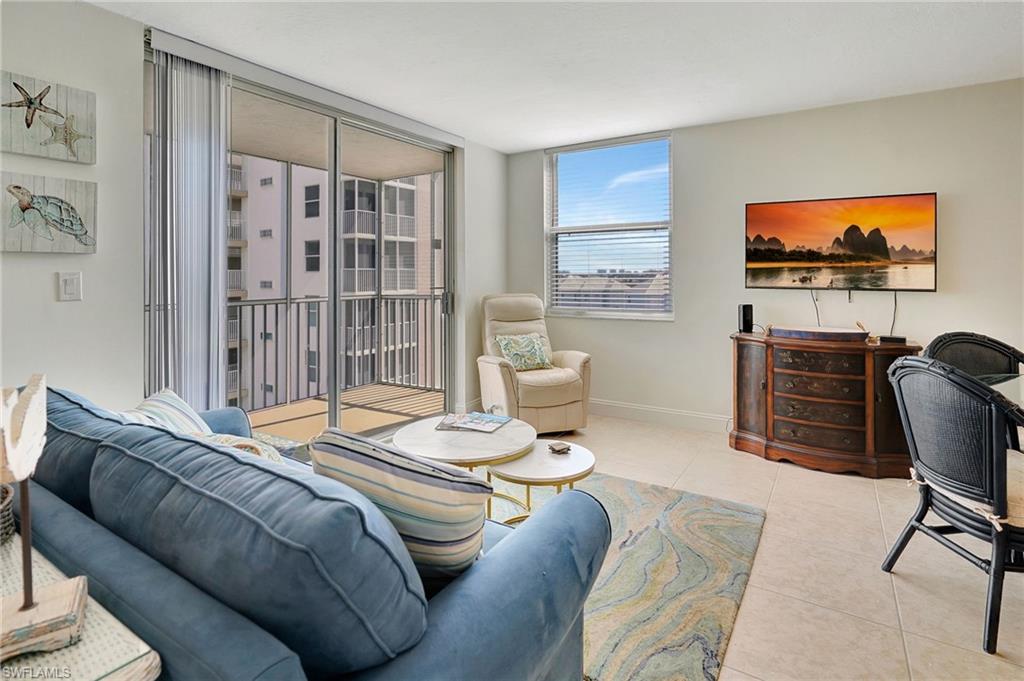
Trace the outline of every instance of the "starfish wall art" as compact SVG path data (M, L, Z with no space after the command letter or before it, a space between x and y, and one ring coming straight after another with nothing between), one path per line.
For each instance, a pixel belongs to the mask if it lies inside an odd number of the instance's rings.
M96 126L96 98L94 93L34 77L2 71L0 79L0 151L9 152L89 164L94 164L96 160L95 132Z

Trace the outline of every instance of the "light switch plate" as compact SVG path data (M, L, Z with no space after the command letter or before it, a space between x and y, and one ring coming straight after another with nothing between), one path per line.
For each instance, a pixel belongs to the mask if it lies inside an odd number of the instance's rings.
M58 272L58 301L79 301L83 300L82 280L82 272Z

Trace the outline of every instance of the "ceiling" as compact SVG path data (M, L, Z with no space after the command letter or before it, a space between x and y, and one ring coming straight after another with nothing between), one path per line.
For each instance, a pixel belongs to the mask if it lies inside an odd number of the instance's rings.
M505 152L512 152L675 127L724 121L1024 76L1024 3L452 3L167 3L101 2L102 6L166 31L404 115Z
M330 119L324 115L234 88L231 105L231 151L323 169L327 168L330 149ZM369 179L384 180L417 175L444 170L444 154L346 125L341 128L342 173Z

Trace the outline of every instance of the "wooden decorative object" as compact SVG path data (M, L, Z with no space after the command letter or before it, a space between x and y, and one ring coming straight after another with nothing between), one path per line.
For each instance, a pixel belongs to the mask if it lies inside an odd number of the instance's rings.
M730 446L773 460L783 460L827 472L853 472L870 477L909 477L910 458L893 391L886 373L891 363L901 356L920 352L920 346L909 344L811 340L733 333L734 399L734 422L730 437Z
M86 579L81 577L52 584L36 592L33 588L31 557L31 512L28 481L42 452L46 437L46 399L45 376L33 375L23 390L4 389L2 393L3 402L0 408L0 483L18 482L21 526L23 590L19 597L4 598L2 602L2 620L0 624L0 660L27 652L55 650L77 641L80 635L87 596Z
M35 590L36 605L26 610L22 608L21 593L13 597L0 599L3 628L0 637L0 662L23 653L56 650L67 646L79 640L84 622L84 613L88 598L86 577L80 576L44 586Z

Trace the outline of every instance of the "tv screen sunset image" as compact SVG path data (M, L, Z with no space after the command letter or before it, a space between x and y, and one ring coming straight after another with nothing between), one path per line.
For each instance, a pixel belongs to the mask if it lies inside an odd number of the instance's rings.
M864 289L885 290L934 290L936 282L936 194L919 194L747 204L746 209L746 286L752 288Z

